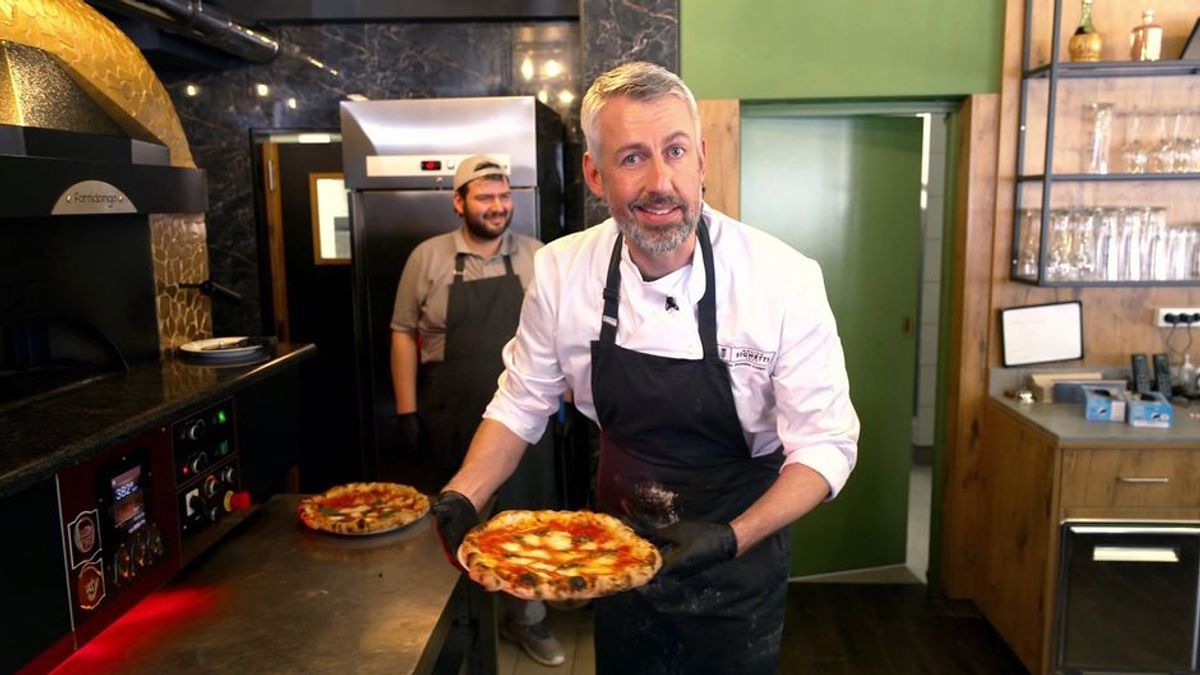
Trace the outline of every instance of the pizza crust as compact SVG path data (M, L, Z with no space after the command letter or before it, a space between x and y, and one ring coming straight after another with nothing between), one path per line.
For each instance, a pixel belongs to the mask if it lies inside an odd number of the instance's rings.
M424 516L429 508L428 498L410 486L394 483L350 483L333 487L321 494L303 498L298 506L298 517L306 526L320 531L352 535L374 534L394 530L409 524Z
M527 600L576 600L597 598L635 588L649 582L662 565L658 549L616 518L590 511L504 511L468 533L458 551L458 559L473 580L489 591L502 591Z

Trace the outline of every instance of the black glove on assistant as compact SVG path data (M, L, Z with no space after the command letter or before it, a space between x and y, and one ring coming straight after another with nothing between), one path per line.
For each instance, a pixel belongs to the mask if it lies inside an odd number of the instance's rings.
M731 526L725 523L711 523L695 521L680 521L655 531L651 536L662 552L663 564L658 576L668 576L680 580L713 566L733 559L737 552L736 536Z
M396 419L398 435L401 443L407 449L415 450L418 446L421 436L421 424L419 416L416 412L409 413L397 414Z
M457 552L466 534L480 522L476 509L467 497L456 491L444 491L433 499L430 507L436 520L438 533L447 559L456 567L463 569L462 564L458 561Z

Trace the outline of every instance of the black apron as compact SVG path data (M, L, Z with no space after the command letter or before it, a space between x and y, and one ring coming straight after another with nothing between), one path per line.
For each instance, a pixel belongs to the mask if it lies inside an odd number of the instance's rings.
M597 497L600 510L632 518L653 527L679 520L729 522L756 501L777 478L783 453L752 459L735 407L729 371L717 354L714 263L706 222L700 221L698 237L705 266L706 291L698 306L699 332L705 356L697 361L644 354L616 346L622 237L618 235L609 266L600 339L592 343L592 391L602 432ZM596 671L602 675L640 673L737 673L745 675L777 672L787 577L787 530L779 531L737 558L680 581L656 579L644 587L595 601Z
M422 405L428 443L438 470L437 482L444 485L460 467L471 440L497 388L497 379L503 370L502 349L517 331L524 292L519 278L514 272L509 255L503 256L506 272L503 276L464 281L465 253L456 255L454 279L449 289L446 320L444 361L422 364ZM497 495L498 508L554 508L556 499L552 433L546 433L539 442L529 448L513 476L502 486Z

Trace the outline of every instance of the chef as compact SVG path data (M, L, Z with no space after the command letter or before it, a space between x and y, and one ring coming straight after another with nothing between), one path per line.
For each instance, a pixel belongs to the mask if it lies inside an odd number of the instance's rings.
M453 206L463 225L454 231L428 239L416 247L406 263L397 289L392 320L391 368L400 436L409 448L415 448L421 435L445 481L460 467L472 435L496 389L497 377L504 368L500 351L516 330L524 289L531 279L533 255L542 245L541 241L509 231L514 212L507 174L499 159L477 154L461 160L455 172ZM553 508L557 496L552 435L539 433L516 473L503 485L497 500L498 508ZM530 602L508 597L500 634L521 646L537 662L554 667L566 660L560 644L543 622L547 610L541 601Z
M527 292L516 337L504 347L505 373L461 468L434 502L440 532L451 551L478 518L477 510L519 462L527 441L537 438L562 389L573 388L577 407L602 429L597 484L598 508L629 520L663 551L664 567L648 585L595 602L595 654L598 673L775 673L778 666L788 568L787 525L840 492L856 462L859 423L851 403L843 353L818 265L773 237L721 214L701 202L706 160L694 96L677 76L655 65L633 61L598 76L583 100L581 119L587 145L582 167L589 190L608 202L610 220L550 244L535 256L534 280Z

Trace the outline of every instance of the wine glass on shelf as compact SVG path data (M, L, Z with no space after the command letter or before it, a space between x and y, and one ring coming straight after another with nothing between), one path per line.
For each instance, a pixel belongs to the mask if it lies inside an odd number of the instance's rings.
M1136 109L1120 115L1123 122L1123 141L1119 149L1125 172L1132 174L1142 174L1147 171L1149 159L1148 147L1141 137L1144 114Z
M1141 273L1142 265L1141 233L1142 229L1142 214L1138 208L1118 208L1119 231L1120 281L1138 281L1142 279Z
M1041 234L1041 211L1037 209L1022 209L1020 223L1021 228L1017 272L1020 277L1032 279L1037 279L1040 252Z
M1102 281L1117 281L1121 278L1120 265L1120 210L1112 208L1095 209L1096 228L1095 243L1095 278Z
M1173 113L1173 132L1170 147L1171 171L1175 173L1185 173L1189 171L1191 162L1190 153L1189 115L1184 111L1180 110Z
M1149 171L1155 173L1170 173L1173 169L1173 157L1174 145L1169 129L1169 115L1164 112L1158 112L1154 115L1157 130L1155 138L1151 143L1149 154Z
M1146 280L1160 281L1169 279L1168 262L1168 234L1166 224L1166 209L1159 207L1145 207L1138 210L1142 211L1142 250L1143 254L1141 279Z
M1187 172L1200 173L1200 112L1193 111L1188 113L1191 131L1190 136L1187 140Z
M1071 211L1064 209L1055 209L1050 212L1050 222L1046 274L1047 279L1060 281L1073 279L1074 269L1072 263L1072 238Z
M1071 237L1070 254L1071 279L1080 280L1093 280L1096 268L1095 251L1095 231L1097 220L1095 210L1088 208L1079 208L1070 210Z

